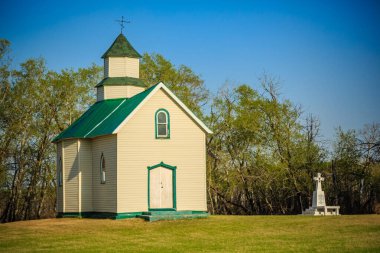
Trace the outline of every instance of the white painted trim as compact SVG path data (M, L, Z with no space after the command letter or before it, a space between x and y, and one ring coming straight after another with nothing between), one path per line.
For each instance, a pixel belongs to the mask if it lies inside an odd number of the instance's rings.
M84 137L85 138L93 131L101 124L116 111L125 101L126 103L126 99L124 99L115 109L100 122L89 131Z
M56 167L56 175L57 181L56 190L57 198L56 205L56 209L59 213L59 204L58 206L59 198L59 194L60 188L63 186L60 186L60 180L59 178L61 177L62 165L60 165L60 161L62 164L62 150L59 150L59 147L57 143L56 144L56 154L57 158ZM63 190L63 189L64 188L60 189ZM63 175L63 172L62 173Z
M62 141L62 147L61 145L62 152L61 156L62 156L62 188L62 211L64 214L65 210L65 191L66 187L65 186L66 182L65 177L65 157L64 153L65 149L65 143L66 142Z
M81 172L80 155L80 145L81 143L79 139L77 141L77 152L78 174L78 212L81 213L82 202L82 198L81 193L82 193L81 178Z
M149 100L160 87L160 84L163 84L161 83L159 83L141 103L131 112L113 132L112 134L114 134L118 133L119 130L128 122L130 118L132 118L135 113Z
M203 122L194 115L186 105L181 102L179 98L174 95L162 82L162 87L179 105L197 122L207 133L211 134L213 133Z
M179 100L161 81L150 93L124 120L113 132L113 134L118 133L118 132L141 107L160 89L162 88L170 97L174 99L177 104L186 112L187 112L194 121L205 131L210 134L214 133L199 119L190 111L191 110Z
M202 176L204 176L203 181L204 179L204 185L205 189L204 194L204 206L206 211L207 209L207 191L208 193L207 186L207 169L204 169L203 171L204 175ZM204 145L202 145L203 150L202 155L203 153L204 168L207 168L207 154L206 156L207 150L206 151L207 143L207 138L206 133L203 139L204 141Z

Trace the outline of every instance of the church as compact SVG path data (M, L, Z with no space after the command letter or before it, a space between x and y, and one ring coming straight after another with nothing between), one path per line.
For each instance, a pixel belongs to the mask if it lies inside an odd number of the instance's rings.
M207 217L206 174L206 136L213 132L183 104L163 83L147 84L139 76L139 66L141 56L121 33L102 57L104 61L104 79L96 85L97 101L82 115L66 129L53 139L57 149L57 205L58 217L94 217L118 219L140 217L149 220Z

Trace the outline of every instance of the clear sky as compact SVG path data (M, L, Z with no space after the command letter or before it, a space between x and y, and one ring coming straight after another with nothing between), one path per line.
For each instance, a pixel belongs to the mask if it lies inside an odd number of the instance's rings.
M279 78L281 82L281 94L295 103L302 106L305 114L312 113L319 117L324 139L330 139L334 136L335 128L340 125L345 129L360 129L365 123L380 122L380 1L237 1L135 1L131 0L111 1L38 1L0 0L0 37L11 40L15 65L29 58L43 56L47 61L48 67L54 69L86 67L93 63L102 65L101 56L120 32L120 26L114 21L123 15L133 22L126 27L125 33L128 39L140 53L160 53L177 65L184 64L190 67L205 80L206 87L214 93L228 80L234 84L246 83L258 89L258 78L265 72Z

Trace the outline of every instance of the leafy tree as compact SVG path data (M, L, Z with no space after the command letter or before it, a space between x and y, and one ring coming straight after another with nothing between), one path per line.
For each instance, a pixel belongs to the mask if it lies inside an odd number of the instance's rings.
M184 65L180 65L178 68L160 54L149 54L145 53L142 58L140 69L141 71L141 78L145 80L148 84L153 85L162 82L169 87L178 98L192 111L199 117L203 117L202 108L208 101L208 91L204 85L204 81L188 67Z
M232 90L226 89L221 90L212 103L211 115L208 119L214 134L208 139L208 183L209 205L212 212L217 213L251 214L299 213L309 201L312 175L321 163L323 156L323 150L316 139L318 128L314 117L305 127L300 123L300 109L287 100L282 100L278 94L276 80L264 75L261 80L262 92L257 91L246 85L239 86Z
M342 207L342 211L348 213L366 213L374 211L380 200L380 192L379 188L380 182L379 178L380 172L380 154L379 150L380 142L380 124L365 125L360 131L350 130L344 131L340 126L337 130L337 134L334 146L333 163L332 170L334 178L334 189L336 201Z
M11 63L11 59L9 57L9 50L10 42L4 39L0 39L0 96L0 137L4 134L2 130L2 126L6 123L4 120L5 109L6 100L8 99L7 94L9 93L10 85L9 79L10 73L9 67ZM3 161L2 160L6 152L5 148L0 148L0 187L3 186L6 180L6 169L3 165Z
M335 192L337 192L337 200L342 206L342 212L350 213L359 211L354 209L355 206L359 208L357 201L359 196L361 180L364 176L364 171L360 164L360 153L358 146L357 133L353 130L344 131L339 127L337 130L337 137L334 146L334 177L336 178L335 183Z
M362 163L365 176L362 181L361 198L362 211L367 213L373 211L380 214L380 123L373 123L371 124L366 124L359 132L359 147L362 159Z
M51 141L53 137L65 128L86 109L94 102L93 88L100 78L101 69L95 65L87 69L71 70L64 70L59 73L47 70L44 59L31 59L22 63L19 70L10 70L8 77L6 72L1 72L1 79L6 79L11 81L1 83L2 94L0 135L1 165L2 170L6 172L6 185L2 188L3 202L2 221L7 222L16 220L38 218L55 214L55 148Z

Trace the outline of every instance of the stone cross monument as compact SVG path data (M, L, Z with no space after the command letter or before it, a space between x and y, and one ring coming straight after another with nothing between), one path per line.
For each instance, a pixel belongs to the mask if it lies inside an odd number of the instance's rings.
M339 211L340 207L338 206L326 206L324 190L323 192L321 183L325 180L324 179L321 175L321 173L317 173L317 176L312 179L315 181L315 191L313 191L312 207L309 208L302 212L303 215L312 215L316 216L323 215L339 215Z
M325 195L323 190L322 189L321 182L325 180L323 179L325 178L321 177L321 173L317 173L317 177L315 177L313 178L316 183L315 191L313 191L312 207L316 208L318 207L322 207L326 206L325 201Z

